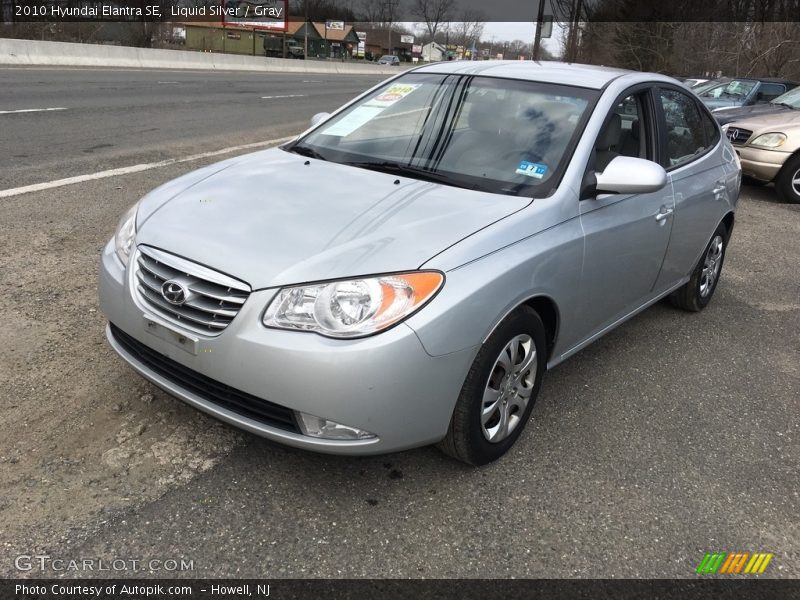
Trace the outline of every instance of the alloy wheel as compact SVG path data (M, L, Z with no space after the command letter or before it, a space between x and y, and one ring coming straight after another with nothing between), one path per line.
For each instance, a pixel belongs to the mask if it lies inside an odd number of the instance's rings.
M527 333L516 336L503 348L492 369L484 391L481 414L481 426L484 437L491 443L498 443L508 438L520 423L532 394L537 370L536 346L532 338Z
M800 169L798 169L792 176L791 180L791 184L794 192L796 194L800 197Z
M714 288L715 282L717 281L721 268L724 243L723 239L721 235L716 235L712 240L706 254L700 280L700 295L704 298L708 296Z

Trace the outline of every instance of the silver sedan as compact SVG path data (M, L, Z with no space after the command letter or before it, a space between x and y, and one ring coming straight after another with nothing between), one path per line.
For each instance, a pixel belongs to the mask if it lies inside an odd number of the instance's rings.
M686 310L699 311L709 303L718 284L732 230L741 177L737 156L704 105L675 80L659 75L554 63L498 62L448 62L411 70L380 84L333 113L316 115L311 128L284 146L231 159L189 173L150 192L122 217L118 230L103 252L99 292L110 344L133 369L173 395L219 419L275 441L310 450L346 454L384 453L434 443L456 458L477 466L499 458L517 441L529 418L545 372L663 297Z

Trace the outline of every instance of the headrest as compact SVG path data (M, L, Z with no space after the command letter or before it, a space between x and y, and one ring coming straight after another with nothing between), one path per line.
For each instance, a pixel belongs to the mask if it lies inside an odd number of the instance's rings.
M610 119L603 129L596 143L595 148L601 150L606 150L618 144L621 136L621 118L618 114L613 113Z
M640 134L640 128L639 119L634 119L631 124L631 137L636 140L639 140Z
M491 133L495 134L499 132L498 113L498 108L493 95L488 94L480 96L474 96L470 101L470 106L468 118L469 127L473 130L484 133Z

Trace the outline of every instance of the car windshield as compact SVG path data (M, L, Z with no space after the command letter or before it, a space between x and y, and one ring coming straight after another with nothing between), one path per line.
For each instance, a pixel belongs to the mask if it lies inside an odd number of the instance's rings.
M463 75L427 74L413 73L393 80L327 121L285 149L324 160L460 187L509 195L546 196L557 183L567 158L599 93L595 90L535 82Z
M787 92L771 101L773 103L792 107L793 108L800 109L800 86L794 89Z
M701 83L691 88L696 94L701 95L706 91L712 88L718 87L728 83L729 81L722 82L719 80L714 80L702 83Z
M702 92L698 95L705 98L721 98L730 97L743 98L747 96L756 85L756 81L748 80L735 80L713 87Z

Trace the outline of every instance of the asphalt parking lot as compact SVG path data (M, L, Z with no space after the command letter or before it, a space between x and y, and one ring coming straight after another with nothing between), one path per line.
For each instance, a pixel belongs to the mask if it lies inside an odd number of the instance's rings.
M337 458L284 448L220 424L183 405L127 369L103 340L104 319L96 306L98 255L122 213L150 188L213 160L212 157L0 198L0 576L38 576L40 571L17 571L14 557L39 553L65 558L185 558L193 561L194 570L167 574L192 577L690 577L706 551L762 551L776 553L765 577L800 577L800 501L796 467L800 464L800 277L797 273L800 207L780 203L770 187L744 187L723 275L710 308L698 314L683 313L661 302L548 373L531 422L512 453L487 468L469 469L429 447L383 457ZM312 113L335 106L369 81L337 82L340 96L326 97L323 85L281 80L281 93L254 91L259 96L284 95L284 90L316 85L303 105L287 98L278 108L283 117L253 126L277 107L244 100L230 134L179 105L197 93L167 97L176 105L153 118L158 131L138 145L134 126L123 136L84 111L23 122L0 121L0 148L5 160L14 147L26 147L2 174L2 190L108 168L214 150L300 131ZM33 89L24 101L46 103L60 76L44 70L22 70L12 75ZM203 109L222 116L241 80L197 82L189 74L170 74L170 79L221 90L215 105ZM133 100L127 110L139 116L138 128L154 110ZM98 81L117 80L98 71L77 71L72 77ZM129 86L152 86L162 75L125 79ZM11 104L8 85L0 91L0 102ZM87 153L68 149L112 144ZM47 571L46 575L75 576L76 573Z

